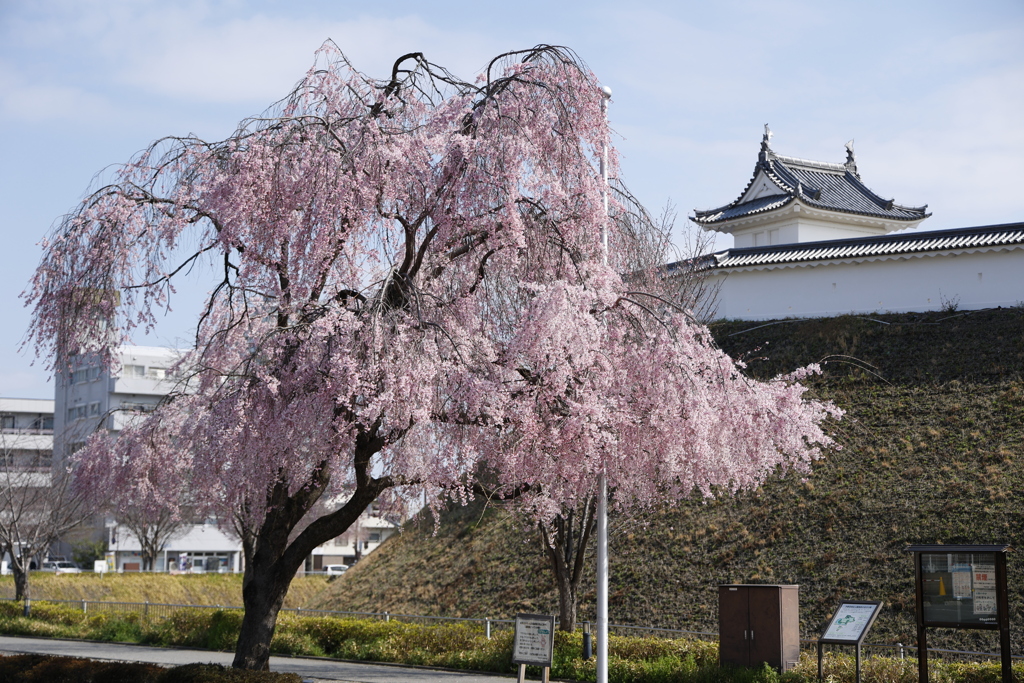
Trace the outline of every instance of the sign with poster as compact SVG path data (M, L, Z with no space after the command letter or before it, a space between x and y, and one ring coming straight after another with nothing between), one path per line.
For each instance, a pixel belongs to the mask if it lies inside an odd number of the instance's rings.
M977 563L973 568L973 611L975 615L995 615L997 611L997 598L995 572L994 564Z
M926 626L979 627L994 626L997 621L997 597L994 552L952 552L944 551L921 552L921 567L923 620Z
M553 656L553 644L554 616L548 615L518 614L515 619L515 631L512 663L519 665L531 665L545 667L551 667Z
M927 631L929 627L997 630L999 632L1002 682L1010 683L1014 680L1011 661L1006 553L1012 549L1004 544L978 545L927 544L907 546L906 551L914 553L916 578L915 582L919 683L929 682Z
M847 601L842 601L820 640L824 643L849 644L856 644L862 640L874 622L882 606L881 601Z

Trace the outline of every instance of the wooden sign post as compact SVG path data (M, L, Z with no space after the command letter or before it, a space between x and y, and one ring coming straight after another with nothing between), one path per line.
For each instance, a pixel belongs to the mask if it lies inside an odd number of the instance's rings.
M515 619L515 630L512 663L518 665L518 683L524 683L527 664L543 667L542 682L548 683L553 658L554 616L548 615L518 614Z

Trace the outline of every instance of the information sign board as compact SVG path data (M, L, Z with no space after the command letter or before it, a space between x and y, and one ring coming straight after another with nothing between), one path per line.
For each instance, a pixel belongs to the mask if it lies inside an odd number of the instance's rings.
M548 615L518 614L515 619L515 631L512 663L548 667L552 666L553 652L553 642L554 616Z
M843 601L840 605L820 640L824 643L849 644L856 644L862 640L873 623L881 607L882 603L878 601Z
M927 627L999 630L1002 683L1011 683L1014 678L1011 663L1006 556L1011 547L1003 544L976 545L929 544L908 546L906 550L914 553L916 569L916 615L917 627L919 683L929 683Z
M995 574L995 552L921 552L923 622L925 626L982 627L994 627L997 622L997 596Z

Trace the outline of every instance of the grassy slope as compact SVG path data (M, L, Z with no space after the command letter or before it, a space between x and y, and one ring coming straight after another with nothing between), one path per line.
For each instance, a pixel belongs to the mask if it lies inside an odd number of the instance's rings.
M611 611L612 622L717 631L717 584L729 582L800 583L803 637L814 637L840 598L883 599L887 606L872 632L874 642L914 642L912 561L903 549L908 543L1005 542L1024 548L1020 509L1024 450L1024 311L1014 309L949 316L936 314L849 317L775 324L723 323L712 328L726 352L749 359L751 373L763 378L832 356L823 376L810 383L813 394L833 400L849 412L837 431L844 448L821 461L805 483L793 475L771 481L759 492L711 502L683 501L677 508L633 522L613 521ZM315 604L340 609L468 616L506 616L521 611L555 611L557 597L535 535L501 511L475 505L448 513L435 537L429 521L411 526L330 587ZM1011 553L1009 566L1015 652L1024 649L1024 565ZM995 641L985 632L944 632L936 639L948 645L990 647ZM593 591L585 596L581 616L593 618ZM857 365L837 356L857 357Z
M241 575L221 574L187 575L145 574L114 574L103 576L89 573L56 575L43 572L33 572L30 577L31 597L37 600L80 600L142 602L173 604L222 605L241 606ZM329 583L324 576L297 577L292 583L285 601L285 607L301 607L317 598ZM13 576L0 577L0 597L9 599L14 597Z

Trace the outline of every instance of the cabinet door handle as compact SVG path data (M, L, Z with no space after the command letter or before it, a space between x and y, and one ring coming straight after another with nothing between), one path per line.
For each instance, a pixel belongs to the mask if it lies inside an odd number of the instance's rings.
M748 640L748 631L746 630L744 630L744 640Z
M754 631L752 630L750 630L750 640L753 641L754 639Z

